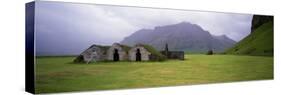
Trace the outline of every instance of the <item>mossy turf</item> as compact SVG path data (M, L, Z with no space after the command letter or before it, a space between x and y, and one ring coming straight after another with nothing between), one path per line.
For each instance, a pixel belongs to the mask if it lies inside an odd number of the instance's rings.
M273 57L255 56L224 55L185 55L185 60L168 60L160 62L102 62L87 64L76 64L72 62L75 57L37 57L36 70L36 93L51 93L60 92L79 91L102 90L136 88L183 85L200 84L211 83L228 82L239 81L256 80L273 79Z

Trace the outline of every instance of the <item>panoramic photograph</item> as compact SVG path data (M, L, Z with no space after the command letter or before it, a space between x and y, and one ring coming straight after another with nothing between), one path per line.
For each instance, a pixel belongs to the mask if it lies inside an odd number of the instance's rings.
M273 21L273 16L267 15L246 14L203 11L138 7L107 5L43 1L37 1L35 13L35 62L35 93L51 93L81 91L96 91L105 90L128 89L191 85L221 83L260 80L273 80L274 76L273 70L274 66Z

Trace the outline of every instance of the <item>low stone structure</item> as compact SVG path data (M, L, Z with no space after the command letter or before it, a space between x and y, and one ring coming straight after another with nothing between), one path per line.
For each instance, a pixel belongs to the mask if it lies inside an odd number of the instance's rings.
M165 50L160 52L162 53L161 54L165 55L168 59L175 59L184 60L184 52L182 51L169 51L168 46L168 44L165 45Z
M117 43L115 43L111 46L91 45L93 46L91 46L80 54L74 61L75 62L83 62L90 63L88 62L107 61L125 61L123 60L132 61L161 61L167 59L165 58L174 59L179 59L183 60L184 58L184 52L176 51L170 51L168 50L168 46L166 46L166 50L161 52L161 53L151 46L142 44L138 44L133 47L131 47Z
M74 61L75 62L86 62L88 63L92 61L102 61L107 60L107 51L109 47L107 46L95 45L95 44L91 46L80 54Z
M129 55L129 60L132 61L147 61L151 59L149 57L151 54L144 46L139 44L140 45L137 45L131 49L130 48Z
M117 61L128 60L128 51L131 47L119 44L120 43L114 43L107 51L107 60L113 61Z

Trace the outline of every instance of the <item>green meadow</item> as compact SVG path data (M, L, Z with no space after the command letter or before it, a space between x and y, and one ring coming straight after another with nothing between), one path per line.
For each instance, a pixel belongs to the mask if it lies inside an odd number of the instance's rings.
M197 54L189 55L185 55L185 60L168 60L161 62L102 62L86 64L82 64L72 63L72 62L75 57L36 57L36 93L48 93L61 92L78 91L101 90L123 89L132 88L157 87L164 86L190 85L197 84L215 83L239 81L258 80L262 80L273 79L273 57L263 56L254 56L232 55L203 55Z

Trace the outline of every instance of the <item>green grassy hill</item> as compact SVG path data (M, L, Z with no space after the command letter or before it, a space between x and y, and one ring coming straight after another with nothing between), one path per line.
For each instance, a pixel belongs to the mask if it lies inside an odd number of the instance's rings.
M274 47L273 46L273 22L271 21L266 23L265 23L257 28L248 36L235 45L234 47L226 51L226 54L233 54L250 55L256 55L269 56L273 56Z

